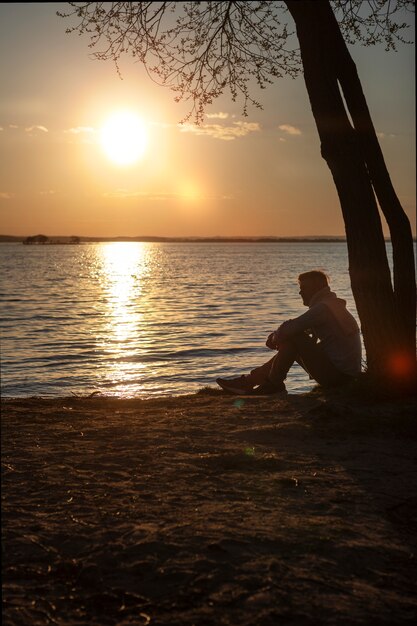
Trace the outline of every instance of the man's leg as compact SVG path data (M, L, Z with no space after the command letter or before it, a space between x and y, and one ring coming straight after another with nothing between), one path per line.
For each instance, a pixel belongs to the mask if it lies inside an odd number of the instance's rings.
M349 376L338 370L333 364L324 352L320 343L306 333L302 333L293 337L282 345L277 355L273 361L271 370L268 377L273 382L278 383L284 380L290 368L294 361L298 362L308 374L322 386L333 386L341 384L349 380Z
M230 380L218 378L217 383L225 390L235 393L250 393L254 388L258 386L262 389L266 384L270 389L270 393L285 391L285 386L283 382L290 368L298 356L297 347L295 343L291 342L286 342L272 358L262 365L254 369L247 375L243 375L237 378Z
M294 362L298 362L308 374L322 386L334 386L348 381L349 377L341 372L334 366L315 339L305 333L300 333L282 344L274 357L262 365L254 369L248 374L232 380L217 379L218 384L224 389L237 393L250 393L253 388L259 386L261 390L265 385L267 389L281 391L285 390L284 380Z
M261 386L268 381L268 378L274 362L278 355L276 354L272 359L260 366L254 369L247 375L243 375L233 379L229 379L217 378L216 381L224 390L234 393L239 394L251 393L255 386ZM283 382L278 390L283 391L285 390L285 386ZM294 358L291 363L294 361Z
M275 354L273 357L262 365L255 368L250 371L250 373L245 376L246 380L250 383L252 387L262 384L268 379L272 368L273 363L277 355Z
M253 386L262 385L268 381L276 383L282 383L285 379L290 368L296 360L298 355L297 346L291 342L285 342L280 348L273 358L268 361L261 366L251 370L250 374L246 376L247 381L250 382Z

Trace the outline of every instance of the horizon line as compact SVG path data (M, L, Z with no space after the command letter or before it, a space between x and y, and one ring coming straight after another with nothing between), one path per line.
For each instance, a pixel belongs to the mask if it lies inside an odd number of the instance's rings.
M174 235L170 236L160 235L78 235L74 234L68 235L49 235L45 233L38 233L34 235L18 235L0 234L0 239L9 239L24 240L33 237L44 236L50 239L66 239L77 238L81 240L152 240L212 240L223 239L232 240L234 239L239 240L243 239L247 240L256 239L272 240L291 239L346 239L346 235Z
M155 242L172 241L180 242L181 241L241 241L284 241L288 240L295 241L312 241L316 240L335 241L347 241L346 235L240 235L200 235L196 236L190 235L166 236L160 235L137 235L133 236L123 235L98 236L94 235L45 235L43 232L36 235L12 235L0 234L0 242L5 242L8 240L23 241L31 237L44 236L51 240L66 240L74 238L84 242L117 241ZM384 240L390 241L390 236L384 236ZM412 235L413 241L416 241L416 236Z

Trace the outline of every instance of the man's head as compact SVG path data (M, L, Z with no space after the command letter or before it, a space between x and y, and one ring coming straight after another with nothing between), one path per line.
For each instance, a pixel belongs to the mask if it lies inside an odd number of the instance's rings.
M298 280L300 286L300 290L299 292L302 298L304 305L308 306L313 296L319 291L324 288L328 286L328 277L323 271L314 270L309 272L303 273L299 275Z

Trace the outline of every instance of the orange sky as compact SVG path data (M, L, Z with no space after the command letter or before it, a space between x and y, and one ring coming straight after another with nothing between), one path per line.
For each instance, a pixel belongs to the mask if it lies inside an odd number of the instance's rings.
M66 22L54 14L57 9L65 10L65 3L0 4L0 27L2 99L0 105L0 198L1 234L27 235L41 233L51 235L112 236L158 235L163 236L259 236L344 235L339 203L330 173L320 154L319 142L303 79L282 78L260 95L265 110L250 109L248 118L241 117L241 107L225 96L211 106L202 127L177 124L188 111L187 104L174 104L172 92L152 83L141 68L126 58L121 65L123 81L111 63L92 61L88 56L87 38L65 35ZM401 47L397 53L386 53L382 48L351 47L393 183L415 231L415 150L414 45ZM101 145L100 132L108 117L122 109L142 118L148 138L143 156L133 164L121 166L109 159Z

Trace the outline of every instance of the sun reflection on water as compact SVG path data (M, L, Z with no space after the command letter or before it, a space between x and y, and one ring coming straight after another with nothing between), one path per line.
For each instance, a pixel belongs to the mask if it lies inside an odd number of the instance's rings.
M107 283L107 295L113 340L120 343L128 340L137 329L142 314L138 311L137 303L142 291L142 281L144 270L145 250L142 243L124 243L113 243L103 246L104 275Z
M128 387L130 382L135 378L136 387L140 386L139 376L145 365L139 362L128 362L132 355L133 346L137 347L138 337L141 333L141 325L144 307L143 296L143 281L148 272L146 244L135 242L106 243L102 248L102 284L105 296L106 308L106 326L104 340L102 346L111 356L106 378L110 384L118 384L118 395L124 395L123 382Z

